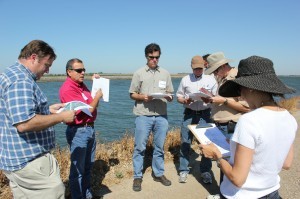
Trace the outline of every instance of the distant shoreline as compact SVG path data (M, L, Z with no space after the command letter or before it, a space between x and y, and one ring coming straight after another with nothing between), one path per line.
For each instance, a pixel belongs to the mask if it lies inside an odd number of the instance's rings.
M65 81L66 77L66 75L44 75L38 82L61 82ZM132 74L100 74L100 76L106 78L114 80L127 80L132 79ZM188 74L189 73L181 73L179 74L171 74L171 77L174 78L181 78ZM87 75L85 75L85 80L91 80L91 75L89 74Z

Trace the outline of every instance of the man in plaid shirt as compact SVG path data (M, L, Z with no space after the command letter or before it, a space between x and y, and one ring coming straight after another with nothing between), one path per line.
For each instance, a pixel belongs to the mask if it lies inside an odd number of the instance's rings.
M64 198L64 186L60 178L60 173L58 165L55 158L48 152L55 147L55 133L52 126L61 122L73 122L75 115L75 111L66 111L55 114L58 109L64 106L63 104L55 104L49 107L46 97L37 85L36 80L40 79L44 73L48 73L51 66L56 57L53 48L43 41L39 40L33 40L22 49L18 58L18 62L7 68L4 72L0 74L0 162L0 168L10 181L10 185L15 199L16 198Z

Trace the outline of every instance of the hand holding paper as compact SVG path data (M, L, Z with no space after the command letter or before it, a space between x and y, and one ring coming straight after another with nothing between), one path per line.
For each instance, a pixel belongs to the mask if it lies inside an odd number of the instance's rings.
M91 106L87 104L80 101L70 101L72 102L65 103L65 106L59 109L56 113L59 113L66 110L76 110L74 111L80 110L91 117L92 117L92 115L90 111L88 110L93 107L91 107Z

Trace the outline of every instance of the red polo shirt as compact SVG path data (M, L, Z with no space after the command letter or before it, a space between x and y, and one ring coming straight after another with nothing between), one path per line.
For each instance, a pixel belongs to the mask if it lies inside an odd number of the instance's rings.
M93 100L91 93L84 83L80 84L79 84L75 82L69 77L67 77L66 81L63 83L59 91L60 102L64 103L72 101L79 101L83 102L87 104L90 104ZM80 110L76 112L76 118L74 122L67 125L72 125L76 124L76 125L89 123L94 122L97 116L97 110L95 109L93 113L92 112L93 117L90 117Z

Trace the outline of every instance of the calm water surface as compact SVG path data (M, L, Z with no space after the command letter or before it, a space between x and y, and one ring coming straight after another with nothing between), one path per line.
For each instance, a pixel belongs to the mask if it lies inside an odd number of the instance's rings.
M104 102L100 102L100 105L98 109L98 115L97 119L95 123L95 128L97 132L97 138L100 142L104 142L113 141L119 139L126 133L132 134L134 130L134 121L135 117L132 112L134 101L130 99L128 92L131 80L110 80L110 98L108 103ZM183 108L181 104L177 103L175 98L172 103L168 103L168 110L169 128L174 128L179 127L183 114ZM47 83L40 82L39 85L46 95L50 104L59 103L58 91L63 82L45 82ZM291 96L300 96L300 77L280 77L281 80L286 84L296 89L298 91ZM65 133L66 125L62 124L57 124L55 127L56 133L56 137L57 143L61 146L66 146ZM179 85L181 78L172 78L175 93ZM87 81L85 82L89 89L91 88L92 81Z

